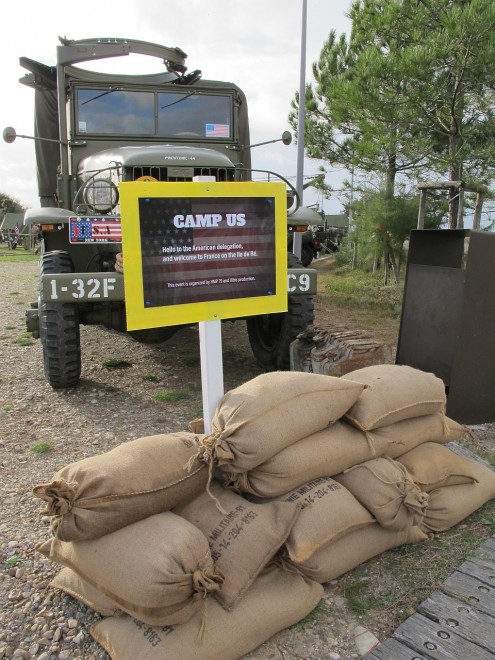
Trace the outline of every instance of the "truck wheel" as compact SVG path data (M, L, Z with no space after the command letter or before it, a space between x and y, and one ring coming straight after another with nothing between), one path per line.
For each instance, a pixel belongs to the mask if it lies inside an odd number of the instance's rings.
M55 389L72 387L78 384L81 372L81 355L79 322L77 305L70 303L45 302L41 294L39 302L39 318L40 336L42 344L45 376L49 384ZM44 253L41 258L41 275L74 272L72 260L67 252L58 251Z
M288 296L288 311L283 313L259 315L247 318L247 330L251 348L256 359L265 370L269 371L290 369L290 344L296 339L297 335L307 329L314 321L314 308L312 296ZM295 255L288 253L288 267L301 267L301 264Z
M303 244L301 248L301 262L304 267L308 267L311 263L313 261L314 255L313 249L308 245Z

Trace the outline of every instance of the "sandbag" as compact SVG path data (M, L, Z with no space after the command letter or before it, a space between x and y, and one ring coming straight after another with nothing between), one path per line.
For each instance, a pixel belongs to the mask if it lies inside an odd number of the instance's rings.
M227 611L215 599L208 599L205 605L205 635L198 635L202 618L198 615L182 626L148 627L129 617L108 618L93 625L90 630L91 635L106 650L113 660L190 660L236 660L253 650L281 630L297 623L311 612L323 597L323 586L294 573L290 573L272 566L259 576L243 598L233 610Z
M296 562L301 562L307 560L322 547L349 533L350 531L372 525L375 521L372 515L358 501L349 490L330 477L325 477L314 480L283 496L283 500L301 505L302 509L285 543L285 549L290 558Z
M419 525L423 518L428 502L428 494L421 491L402 464L392 459L381 457L357 465L336 476L335 480L346 487L352 494L374 517L384 528L396 531L400 531L412 526Z
M76 600L80 602L104 616L121 616L125 614L121 608L113 601L83 579L74 571L70 568L64 567L48 585L51 588L60 591L69 595Z
M94 539L154 514L171 509L178 504L188 501L204 490L208 480L208 470L206 465L196 458L198 449L198 436L185 432L144 437L120 445L106 453L90 457L68 465L55 474L51 483L36 486L32 492L47 503L47 509L41 513L52 516L52 533L62 541L74 541Z
M215 566L204 534L188 521L169 511L149 517L94 540L71 542L63 542L54 537L35 548L51 560L69 567L76 572L93 587L108 597L122 610L144 622L154 625L172 625L186 622L195 612L202 609L205 597L221 588L223 577Z
M285 541L300 511L298 505L287 502L270 502L259 504L250 502L237 493L224 489L217 481L211 484L211 497L209 493L202 494L186 505L173 509L176 514L198 527L207 538L213 559L224 578L221 590L216 592L215 596L225 608L231 609L244 594L255 578L274 556Z
M345 414L345 420L362 430L369 431L407 419L427 415L444 412L446 403L445 385L441 379L430 373L404 365L384 364L370 366L347 373L343 378L363 384L365 389L357 401Z
M395 458L424 442L444 443L458 439L466 432L465 427L439 413L403 421L369 432L364 432L343 421L338 421L322 431L315 433L284 449L263 464L243 474L224 472L224 480L240 491L266 498L274 498L289 492L314 479L326 476L334 476L359 463L384 455Z
M473 460L472 470L476 477L476 481L468 484L461 484L441 487L430 492L428 505L421 526L424 531L431 532L441 532L449 529L463 520L487 502L495 497L495 472L493 468Z
M385 529L376 521L373 525L361 529L355 530L324 547L314 554L305 562L298 563L287 560L303 574L309 578L321 583L325 583L337 578L368 560L386 551L404 544L411 544L421 542L427 539L427 534L418 527L411 527L399 532Z
M356 401L365 387L361 384L339 378L303 372L273 372L262 374L225 394L220 401L213 417L211 434L201 439L203 461L212 462L219 467L227 466L230 472L243 472L253 468L267 460L286 447L306 436L324 428L341 417Z
M472 483L477 481L477 463L457 454L446 446L427 442L400 456L399 462L407 469L412 478L424 492L429 492L443 486L447 486Z

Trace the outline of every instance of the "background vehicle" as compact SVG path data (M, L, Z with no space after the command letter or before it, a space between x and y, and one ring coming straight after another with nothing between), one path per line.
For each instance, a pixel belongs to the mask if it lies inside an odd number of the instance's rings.
M97 324L119 331L127 331L122 278L117 272L121 263L119 183L140 180L167 182L193 181L193 177L208 175L225 182L261 180L261 172L252 169L246 96L235 84L201 79L201 72L196 70L186 74L185 53L178 48L169 48L140 40L113 39L62 40L57 49L57 66L48 66L24 57L19 58L21 65L30 71L19 81L35 89L35 145L41 208L27 210L24 220L26 225L39 225L42 236L40 298L26 314L27 330L41 338L46 379L55 388L74 386L78 383L81 371L80 324ZM254 355L266 370L290 367L289 345L314 319L313 302L307 288L303 295L289 295L287 313L246 317L248 333ZM105 74L80 68L81 63L135 53L161 59L166 67L164 72L138 75ZM132 337L140 341L162 341L170 337L179 325L131 332ZM264 172L266 180L282 179L288 185L288 207L295 211L298 205L297 193L286 180L271 172ZM104 299L95 300L90 294L92 284L104 287L110 273L113 284ZM16 131L6 127L3 138L9 143L16 139ZM56 292L46 284L47 275L59 278ZM292 226L290 216L287 223L299 231L308 229L301 218ZM287 260L291 268L302 266L290 253ZM85 236L79 233L81 217L85 222Z

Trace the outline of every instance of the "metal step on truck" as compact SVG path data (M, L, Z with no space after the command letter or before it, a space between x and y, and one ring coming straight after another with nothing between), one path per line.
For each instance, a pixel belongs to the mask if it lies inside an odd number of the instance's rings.
M124 182L191 182L198 177L213 177L217 182L282 181L287 189L287 233L309 228L295 188L283 176L251 167L251 146L246 95L233 83L203 80L199 69L188 73L183 50L132 39L108 38L73 40L60 38L55 65L48 65L20 56L20 65L28 71L19 81L34 89L35 120L34 135L18 135L13 127L4 128L3 137L9 143L18 137L34 139L40 206L26 211L23 224L39 228L41 241L39 298L26 313L27 330L42 343L45 377L54 389L77 386L81 375L80 324L100 326L127 333L119 185ZM313 295L316 291L316 271L304 268L295 255L288 251L288 308L286 312L245 316L252 353L265 370L290 369L290 343L314 321ZM104 73L86 68L93 61L135 54L160 60L163 71L138 74ZM133 339L143 342L166 341L181 325L128 331ZM289 145L292 136L286 131L280 140Z

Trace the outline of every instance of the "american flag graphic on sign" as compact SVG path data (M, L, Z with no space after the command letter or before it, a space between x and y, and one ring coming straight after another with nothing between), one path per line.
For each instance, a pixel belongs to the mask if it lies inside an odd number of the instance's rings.
M71 217L69 220L69 239L70 243L118 243L122 242L121 220L115 217L110 218L96 217Z
M224 137L228 138L230 135L230 129L228 124L205 124L205 137Z
M144 297L145 307L151 307L214 300L275 295L275 231L274 200L270 198L153 198L140 200L140 226L142 257ZM197 227L186 226L186 222L174 224L174 217L193 218L210 215L219 210L223 220L216 225ZM228 226L226 222L227 213L237 210L244 214L246 222L240 226Z

